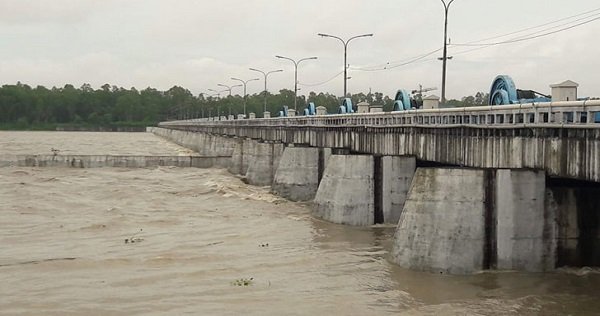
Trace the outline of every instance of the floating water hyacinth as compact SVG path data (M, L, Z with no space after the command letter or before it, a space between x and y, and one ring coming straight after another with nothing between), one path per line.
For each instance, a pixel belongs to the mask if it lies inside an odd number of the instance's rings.
M250 278L245 278L237 279L234 281L232 283L233 286L249 286L253 284L253 279L252 277Z

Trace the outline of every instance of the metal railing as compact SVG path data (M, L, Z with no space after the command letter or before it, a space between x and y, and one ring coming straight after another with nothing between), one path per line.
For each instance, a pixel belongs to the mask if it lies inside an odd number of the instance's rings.
M335 114L312 116L304 116L269 118L226 120L222 118L210 118L163 122L158 125L162 127L177 126L251 126L274 127L297 126L342 126L346 127L357 126L373 126L390 127L394 126L442 128L462 126L486 128L510 128L522 126L537 127L594 128L600 128L600 100L585 100L587 101L563 102L529 103L509 105L409 110L404 111L352 114Z

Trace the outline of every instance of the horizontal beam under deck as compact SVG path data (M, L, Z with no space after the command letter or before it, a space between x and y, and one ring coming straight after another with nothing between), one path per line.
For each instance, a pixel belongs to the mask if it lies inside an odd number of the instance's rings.
M421 160L460 166L482 168L523 168L544 170L551 176L600 182L600 130L595 128L585 129L570 129L541 127L537 128L523 127L508 129L460 127L437 129L421 127L389 127L355 126L351 127L283 126L191 126L162 126L168 128L235 137L242 137L267 141L308 145L312 147L346 148L353 152L377 155L407 155L414 156Z

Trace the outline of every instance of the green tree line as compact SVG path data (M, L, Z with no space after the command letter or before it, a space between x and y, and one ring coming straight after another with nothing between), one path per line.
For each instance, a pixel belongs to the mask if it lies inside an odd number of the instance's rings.
M161 121L196 118L223 115L235 115L244 113L244 97L237 95L221 97L207 97L202 94L196 96L183 87L175 86L165 91L149 88L140 91L135 88L127 89L106 84L98 89L94 89L87 83L78 88L68 84L61 88L54 87L50 89L40 86L33 88L24 83L0 86L0 129L54 129L58 126L141 126L154 125ZM328 93L311 92L306 96L298 97L298 109L301 114L308 102L313 102L318 106L325 106L329 113L336 113L341 102L340 98ZM285 104L293 109L294 99L294 91L283 89L276 94L266 93L266 109L275 116ZM378 92L365 94L358 93L351 96L354 104L363 101L384 106L384 110L391 111L393 106L393 99ZM256 113L257 117L263 117L265 94L262 92L246 96L246 113ZM452 106L475 105L484 97L478 93L476 97L467 97L460 101L451 100Z

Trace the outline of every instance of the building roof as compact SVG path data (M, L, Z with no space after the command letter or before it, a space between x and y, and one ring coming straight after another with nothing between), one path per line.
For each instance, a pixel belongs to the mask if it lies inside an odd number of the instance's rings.
M579 84L570 80L567 80L561 83L550 85L551 88L576 88L580 85Z
M440 98L439 96L433 95L428 95L430 96L423 97L422 100L439 100Z

